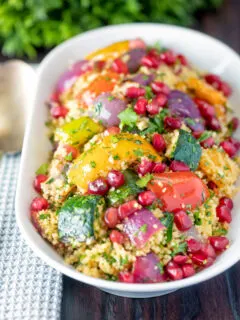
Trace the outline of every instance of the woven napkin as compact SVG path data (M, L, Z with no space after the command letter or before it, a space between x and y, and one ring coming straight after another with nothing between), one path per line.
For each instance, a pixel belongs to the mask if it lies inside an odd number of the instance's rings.
M56 320L60 318L62 287L62 276L38 258L34 254L25 242L21 236L16 221L14 207L15 194L20 160L20 155L9 155L2 158L0 166L0 320L40 320Z

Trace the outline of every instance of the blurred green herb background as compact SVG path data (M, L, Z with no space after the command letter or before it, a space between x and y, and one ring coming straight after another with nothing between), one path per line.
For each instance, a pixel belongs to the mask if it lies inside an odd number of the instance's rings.
M0 42L3 54L9 56L16 56L20 57L25 55L33 59L37 54L38 49L49 49L69 38L84 31L105 25L133 22L161 22L188 26L192 24L196 13L203 10L210 10L218 7L222 4L223 0L0 0Z

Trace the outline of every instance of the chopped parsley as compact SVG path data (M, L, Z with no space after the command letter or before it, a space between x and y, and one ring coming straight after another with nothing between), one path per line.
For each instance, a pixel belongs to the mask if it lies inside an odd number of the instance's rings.
M213 231L213 233L214 236L219 236L226 235L228 231L227 230L223 228L220 228Z
M145 98L149 100L153 98L154 94L153 95L152 88L150 86L146 86L145 89L146 94L145 92Z
M70 161L74 160L73 159L72 152L71 152L65 156L65 160Z
M173 214L166 212L165 211L165 216L164 217L160 219L161 223L167 228L166 233L166 240L168 244L172 239L173 225L174 218Z
M141 135L144 135L153 133L157 132L159 133L163 133L164 131L164 118L169 114L169 110L167 109L162 109L159 114L158 114L149 120L148 124L148 128L147 128L140 132Z
M117 276L108 274L107 276L106 274L106 279L110 281L117 281L118 279L118 277Z
M133 150L134 154L138 157L142 157L144 154L143 150L141 149L137 149Z
M111 135L111 141L112 143L116 143L119 142L119 138L115 135Z
M204 131L201 135L199 139L197 140L200 142L201 142L209 138L210 137L212 137L213 133L212 131Z
M161 274L165 273L164 272L163 264L160 262L155 265L158 267L158 268Z
M114 100L114 97L112 96L108 96L107 100L108 98L108 101L110 101Z
M106 254L108 253L103 253L103 256L106 261L111 265L115 262L116 262L116 259L110 255Z
M48 218L50 218L50 214L40 214L39 217L40 220L44 220Z
M113 156L113 159L116 160L120 160L119 154L118 156L117 154Z
M50 183L54 182L54 178L50 178L46 183L47 184L52 184Z
M96 168L96 162L95 161L91 161L90 164L92 168Z
M196 123L196 121L194 119L190 118L185 118L186 124L192 126L190 125L194 126Z
M147 224L143 224L139 229L139 231L143 232L144 234L147 230Z
M118 118L121 120L120 125L121 130L124 126L128 126L129 128L133 128L136 124L138 117L136 113L131 106L125 109L125 110L118 114Z
M121 255L120 258L120 265L124 265L128 264L128 256L126 255L124 259Z
M172 257L178 254L179 253L185 253L187 249L187 243L185 242L181 243L179 245L175 246L172 253L171 254Z
M37 175L42 174L47 174L49 165L48 163L44 163L37 169L36 173Z
M149 173L147 174L143 177L136 181L136 185L141 188L142 188L146 187L149 182L153 179L153 175L152 175Z
M202 225L202 220L199 216L200 214L200 210L199 209L195 211L194 212L194 224L197 225Z

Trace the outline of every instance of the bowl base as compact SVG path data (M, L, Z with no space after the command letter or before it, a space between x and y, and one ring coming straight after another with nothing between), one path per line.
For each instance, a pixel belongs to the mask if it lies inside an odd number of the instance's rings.
M169 294L170 293L175 291L177 290L169 290L157 292L128 292L113 290L108 290L100 288L102 291L115 295L122 297L133 298L147 298L156 297Z

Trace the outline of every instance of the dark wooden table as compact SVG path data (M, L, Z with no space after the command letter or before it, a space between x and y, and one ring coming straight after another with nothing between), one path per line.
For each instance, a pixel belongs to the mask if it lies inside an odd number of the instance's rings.
M103 292L97 289L63 276L63 292L61 320L142 320L190 320L195 319L200 320L236 320L240 319L240 262L226 272L204 283L191 287L177 291L168 295L156 298L140 299L133 299L117 297ZM199 15L195 28L196 29L218 38L240 53L240 0L225 0L223 7L216 12ZM0 62L7 59L0 55ZM42 53L39 60L45 55Z
M62 308L62 320L138 320L142 319L147 320L188 320L192 319L205 320L225 320L240 319L240 262L229 270L211 280L201 284L174 292L166 296L156 298L140 299L134 299L117 297L103 292L95 288L78 282L64 276ZM198 17L198 22L195 27L197 29L222 40L240 53L240 0L226 0L224 6L218 11Z

